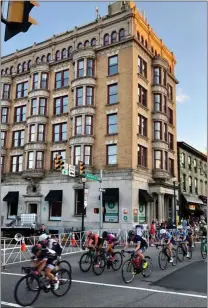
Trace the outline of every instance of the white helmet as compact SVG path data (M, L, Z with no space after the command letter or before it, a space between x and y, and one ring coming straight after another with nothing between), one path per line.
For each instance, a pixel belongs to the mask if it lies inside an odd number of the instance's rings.
M40 242L45 240L49 237L48 236L47 234L42 234L41 236L40 234L39 240Z
M190 226L187 226L187 230L190 230L191 229Z
M161 236L162 235L166 233L166 230L165 229L161 229L160 232Z
M183 228L183 226L182 225L178 225L177 229L180 230L184 229Z

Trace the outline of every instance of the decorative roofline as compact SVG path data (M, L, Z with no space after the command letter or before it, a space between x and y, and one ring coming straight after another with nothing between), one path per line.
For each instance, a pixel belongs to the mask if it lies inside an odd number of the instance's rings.
M190 152L192 154L197 156L203 160L207 162L207 155L206 155L203 153L194 148L190 145L184 142L185 141L180 141L178 142L177 143L177 147L185 150L188 152Z

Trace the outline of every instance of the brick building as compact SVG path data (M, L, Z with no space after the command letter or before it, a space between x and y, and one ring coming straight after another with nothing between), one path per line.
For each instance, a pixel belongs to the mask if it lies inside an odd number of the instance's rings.
M54 170L54 156L60 152L66 162L77 166L79 159L84 161L90 173L99 174L99 170L103 169L103 188L107 189L103 196L104 215L103 216L104 228L129 228L135 223L156 218L163 220L173 215L174 201L174 181L177 185L176 102L176 86L178 82L174 74L176 61L174 55L156 35L144 17L137 9L133 2L116 2L108 6L108 15L100 17L88 24L66 32L2 58L1 80L2 84L1 99L2 108L1 119L1 131L2 153L1 159L3 215L5 219L10 219L17 214L26 213L37 213L39 222L47 224L49 229L63 231L71 226L80 230L82 209L84 200L82 186L76 179L65 176ZM88 191L88 204L84 223L87 228L99 228L99 215L94 214L93 208L99 207L99 183L88 180L86 184Z

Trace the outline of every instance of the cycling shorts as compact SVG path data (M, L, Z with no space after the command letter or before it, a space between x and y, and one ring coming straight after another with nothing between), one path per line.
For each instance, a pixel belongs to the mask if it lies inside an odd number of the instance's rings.
M140 249L143 254L144 252L147 248L146 246L142 246Z
M109 243L109 246L110 244L112 248L113 248L119 244L119 240L117 239L115 240L114 241Z

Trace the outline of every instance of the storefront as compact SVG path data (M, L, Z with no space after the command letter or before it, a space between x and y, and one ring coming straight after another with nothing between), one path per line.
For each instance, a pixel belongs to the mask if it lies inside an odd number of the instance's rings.
M147 221L147 217L148 213L147 208L148 202L153 202L153 198L152 197L146 190L140 189L139 188L138 200L139 198L138 203L139 208L138 213L138 217L139 223L143 223Z
M108 223L119 223L119 188L106 188L104 193L103 194L103 206L104 210L103 215L103 222Z
M182 217L188 218L189 216L196 217L200 217L203 213L201 207L203 204L202 200L197 196L196 195L186 194L184 193L182 196Z

